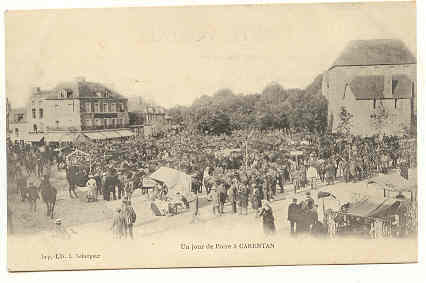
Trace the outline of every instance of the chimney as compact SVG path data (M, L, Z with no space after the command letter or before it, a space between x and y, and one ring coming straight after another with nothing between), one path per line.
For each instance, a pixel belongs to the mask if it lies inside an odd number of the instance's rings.
M33 87L32 89L32 93L35 94L41 93L40 92L40 87Z
M86 80L87 79L83 76L79 76L75 77L75 80L78 82L85 82Z

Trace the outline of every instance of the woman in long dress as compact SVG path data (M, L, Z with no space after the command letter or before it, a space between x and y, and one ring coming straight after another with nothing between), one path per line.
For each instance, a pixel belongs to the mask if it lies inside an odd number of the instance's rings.
M265 235L269 235L275 233L276 230L274 220L273 212L271 204L266 200L262 200L262 207L260 208L258 216L260 217L261 215L263 223L263 228Z

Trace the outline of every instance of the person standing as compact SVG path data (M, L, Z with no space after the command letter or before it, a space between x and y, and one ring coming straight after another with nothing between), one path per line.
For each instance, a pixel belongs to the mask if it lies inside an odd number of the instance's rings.
M274 217L272 209L272 207L268 201L266 200L262 200L262 206L260 210L258 215L259 217L261 216L262 218L264 234L269 235L274 234L276 230L274 221Z
M239 187L238 182L238 180L234 178L232 184L230 188L230 199L232 206L232 210L233 214L235 214L237 213L237 209L238 191Z
M195 195L194 208L194 214L192 219L191 224L197 223L199 220L199 195L198 191L199 190L195 191Z
M78 177L77 167L73 166L69 166L66 171L66 175L69 185L69 192L70 198L78 198L78 196L75 190Z
M133 226L136 220L136 214L131 204L131 201L124 198L123 201L122 211L124 219L124 235L126 239L129 236L132 240L134 236L133 233Z
M89 189L87 197L88 199L88 201L97 201L97 186L96 181L93 175L89 175L89 180L88 180L86 185Z
M212 209L213 215L216 215L216 210L220 216L221 215L219 209L219 193L217 189L218 180L216 182L211 189L212 201Z
M123 237L124 223L124 219L121 212L121 208L117 208L113 216L113 223L111 228L113 233L113 238L116 239L120 239Z
M121 199L122 195L124 198L125 192L126 175L125 177L126 172L122 171L119 171L116 177L117 179L117 195L118 199Z
M289 205L288 210L288 220L290 223L290 234L293 235L294 235L296 231L295 228L298 229L298 228L296 225L297 216L299 207L298 207L296 198L293 198L292 203Z
M224 206L226 199L226 191L225 186L223 180L222 180L219 185L218 187L219 199L219 213L222 215L224 212Z
M318 178L318 173L316 168L312 166L312 164L308 166L307 173L307 178L311 188L311 190L315 189L316 185L316 182Z
M98 195L96 196L104 194L102 192L102 173L101 168L97 168L97 170L95 170L95 174L94 176L96 183L96 193Z
M243 213L244 210L246 212L243 214L247 215L248 213L248 190L246 185L240 185L239 188L238 196L239 200L240 213L238 214L242 215Z
M110 199L110 197L107 185L108 176L107 172L103 172L102 175L102 187L103 199L107 201L111 200Z

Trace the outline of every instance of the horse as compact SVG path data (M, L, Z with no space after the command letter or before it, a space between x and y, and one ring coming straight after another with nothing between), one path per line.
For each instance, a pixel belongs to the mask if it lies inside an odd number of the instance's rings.
M37 201L40 197L39 198L39 193L37 188L31 185L32 186L26 187L23 193L24 194L23 198L28 200L30 204L30 211L34 213L36 212L37 208Z
M47 217L51 217L51 219L53 219L54 213L54 209L56 201L57 191L57 189L53 187L50 183L47 178L49 177L45 176L45 178L43 181L40 185L39 190L41 194L43 200L46 204L47 210Z

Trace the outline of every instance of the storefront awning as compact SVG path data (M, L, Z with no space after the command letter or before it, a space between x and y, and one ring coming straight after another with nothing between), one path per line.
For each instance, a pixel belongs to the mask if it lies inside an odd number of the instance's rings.
M23 140L27 142L39 142L44 138L45 134L41 134L35 133L34 134L30 134L22 136L23 137L16 138L16 140Z
M130 137L135 135L134 133L128 130L118 130L120 131L115 131L122 137Z
M103 131L102 134L103 135L107 138L105 139L113 139L122 137L116 132L112 131Z
M73 142L77 135L76 133L47 133L45 139L46 137L46 142Z
M102 140L107 139L107 137L101 133L99 132L88 132L90 133L85 133L83 134L92 140Z

